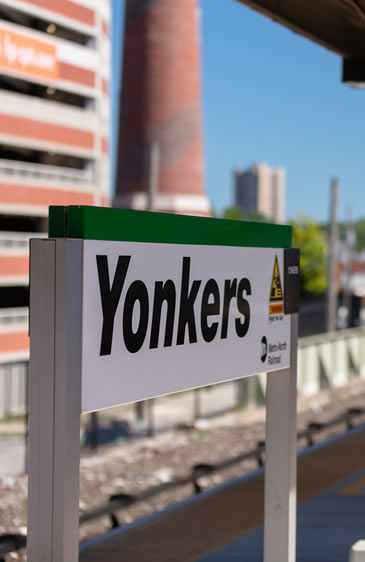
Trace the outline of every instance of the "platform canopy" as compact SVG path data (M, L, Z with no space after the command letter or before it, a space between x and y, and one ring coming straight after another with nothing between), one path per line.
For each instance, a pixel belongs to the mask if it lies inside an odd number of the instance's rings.
M256 10L313 41L325 47L346 59L365 58L365 0L236 0Z

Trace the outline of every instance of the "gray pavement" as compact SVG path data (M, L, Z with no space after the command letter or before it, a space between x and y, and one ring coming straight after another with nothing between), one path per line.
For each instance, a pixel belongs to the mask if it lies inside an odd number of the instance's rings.
M11 476L23 473L25 470L25 443L24 438L17 436L0 436L0 477Z
M341 487L355 478L365 475L365 470L360 472L331 489L320 495L303 503L298 509L297 524L297 562L348 562L351 546L360 539L365 538L365 494L341 494ZM235 562L239 560L247 562L261 562L263 558L263 528L260 527L224 548L201 558L199 562Z
M106 422L111 419L124 420L129 422L132 432L146 431L149 423L148 419L152 411L154 430L157 431L181 424L192 424L197 413L202 417L208 416L234 407L236 399L237 387L235 382L201 389L197 393L193 392L179 393L175 395L161 397L146 405L144 421L136 422L135 405L128 405L105 410L99 414L99 420ZM0 477L19 474L25 471L25 437L26 427L23 421L0 421Z
M153 402L153 416L157 427L161 426L181 424L191 424L197 414L203 417L207 417L220 411L235 407L237 398L237 382L230 382L203 388L196 391L189 391L166 396L159 397L152 401L146 401L146 410L148 410L148 402ZM135 405L129 405L107 409L99 413L101 418L110 418L125 419L131 424L135 424Z

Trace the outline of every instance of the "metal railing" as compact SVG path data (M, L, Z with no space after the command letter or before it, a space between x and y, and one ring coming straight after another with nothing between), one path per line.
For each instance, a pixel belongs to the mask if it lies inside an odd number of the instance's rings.
M109 498L109 502L80 515L80 525L105 515L109 515L111 520L111 527L114 528L120 526L115 512L138 502L144 501L162 493L190 483L193 485L194 494L200 493L202 489L198 481L203 477L209 476L218 471L229 468L246 460L252 459L256 459L259 467L264 466L265 441L261 440L257 444L256 448L214 464L208 463L201 463L194 465L188 473L169 482L148 488L137 494L133 495L125 493L119 494L114 494ZM298 440L305 439L308 446L313 446L314 442L314 436L320 432L338 425L345 424L348 431L354 427L354 420L360 416L365 414L365 408L351 408L341 415L326 422L312 422L308 423L307 428L298 432L297 437Z
M92 170L81 170L59 166L31 163L14 160L0 159L0 177L5 176L6 178L13 177L17 178L21 177L34 180L35 179L44 180L50 183L72 183L82 186L84 185L88 187L94 182L94 175Z
M148 500L160 494L188 484L193 484L193 494L198 494L203 491L199 479L209 476L218 471L229 468L246 460L257 459L258 468L264 466L265 441L258 441L256 448L214 464L210 463L200 463L193 466L186 474L171 481L156 486L152 486L136 494L121 493L111 495L105 504L81 514L79 519L80 525L87 523L106 515L110 517L111 529L121 526L115 513L137 503ZM305 439L309 447L314 445L314 436L323 431L344 423L348 431L355 426L354 421L360 416L365 414L365 408L351 408L341 415L326 422L319 422L315 421L308 423L307 428L297 433L297 440ZM11 552L19 550L26 546L26 536L19 534L0 535L0 562L5 562L3 556Z
M4 556L10 553L15 552L21 549L26 547L26 535L15 534L6 534L0 535L0 562L5 562Z

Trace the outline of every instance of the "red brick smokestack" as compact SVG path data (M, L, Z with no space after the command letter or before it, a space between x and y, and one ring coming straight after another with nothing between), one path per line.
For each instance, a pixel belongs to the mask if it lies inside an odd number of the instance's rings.
M198 0L126 0L122 93L120 101L120 125L118 149L117 189L114 205L118 207L146 210L147 206L147 195L151 172L155 175L157 188L154 198L153 210L158 211L209 216L209 204L204 192L200 99L200 49L198 27Z

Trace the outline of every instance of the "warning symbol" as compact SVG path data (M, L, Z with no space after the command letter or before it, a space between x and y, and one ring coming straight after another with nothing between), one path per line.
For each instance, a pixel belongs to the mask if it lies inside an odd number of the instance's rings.
M272 279L271 286L270 298L270 302L275 302L284 300L283 299L283 294L281 282L280 277L279 267L278 265L277 256L275 256L275 261Z

